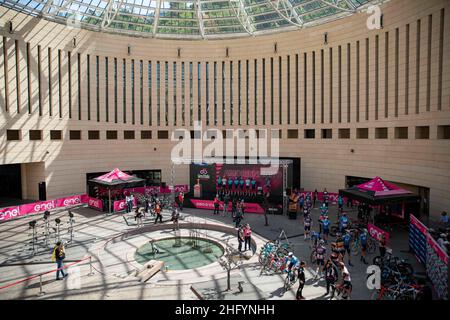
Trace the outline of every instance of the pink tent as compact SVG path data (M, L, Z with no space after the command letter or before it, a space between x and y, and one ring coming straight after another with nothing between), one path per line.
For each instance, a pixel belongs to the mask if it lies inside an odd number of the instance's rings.
M375 196L385 196L402 194L406 194L413 193L409 191L401 188L395 185L385 181L379 177L377 176L371 180L362 184L355 186L359 189L374 192Z
M134 179L135 178L123 172L117 168L115 168L115 169L108 173L103 175L96 178L94 179L96 180L108 183L112 183L114 181L118 181L127 182Z

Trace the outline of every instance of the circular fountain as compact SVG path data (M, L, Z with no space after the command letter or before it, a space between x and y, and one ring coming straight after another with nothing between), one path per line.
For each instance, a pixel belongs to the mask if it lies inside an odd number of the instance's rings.
M151 260L156 260L163 261L165 266L169 270L181 270L192 269L202 267L218 261L218 260L224 253L223 247L218 243L209 239L190 237L174 237L164 239L152 240L138 248L134 255L135 261L142 265Z

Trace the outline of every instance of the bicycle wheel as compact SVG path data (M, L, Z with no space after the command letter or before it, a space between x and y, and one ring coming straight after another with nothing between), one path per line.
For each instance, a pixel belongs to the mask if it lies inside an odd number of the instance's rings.
M383 258L381 256L377 256L373 258L373 264L379 266L380 268L383 264Z
M330 229L330 234L332 237L336 237L337 233L339 232L339 228L336 226L332 226Z

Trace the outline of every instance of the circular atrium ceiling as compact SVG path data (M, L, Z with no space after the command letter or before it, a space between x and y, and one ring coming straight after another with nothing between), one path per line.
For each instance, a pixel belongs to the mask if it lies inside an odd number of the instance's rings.
M368 6L372 3L381 1L365 0L174 0L170 1L160 0L0 0L2 6L35 16L65 24L71 27L79 27L97 31L120 33L135 36L180 39L207 39L250 36L282 31L291 30L323 23L349 15Z

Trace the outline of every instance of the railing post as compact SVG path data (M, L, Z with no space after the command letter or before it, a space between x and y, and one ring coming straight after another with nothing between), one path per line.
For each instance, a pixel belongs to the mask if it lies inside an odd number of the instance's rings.
M88 275L89 276L93 276L94 274L92 264L92 256L90 256L89 259L90 271Z
M45 293L43 290L42 283L42 275L39 275L40 291L38 294L38 296L42 296L46 294Z

